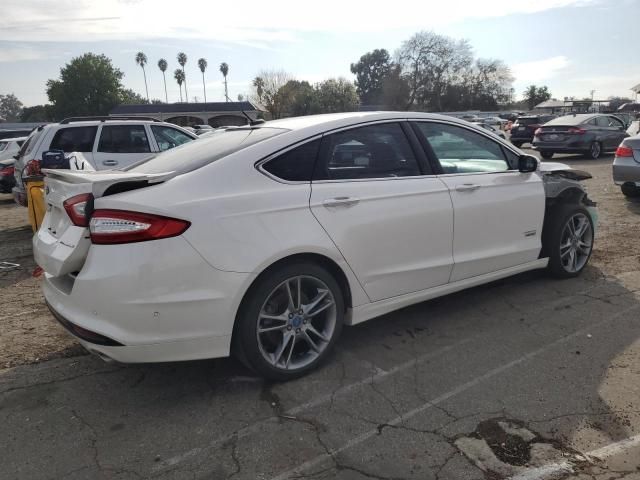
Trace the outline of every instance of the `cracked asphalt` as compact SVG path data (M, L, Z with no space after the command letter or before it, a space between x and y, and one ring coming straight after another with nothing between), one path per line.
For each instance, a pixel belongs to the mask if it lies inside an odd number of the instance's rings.
M532 272L413 306L345 330L332 359L321 369L300 380L282 384L265 383L231 359L152 365L113 366L90 356L76 356L0 370L0 479L298 479L499 479L504 475L478 467L476 460L458 448L457 440L478 434L478 426L508 418L569 456L581 454L589 461L577 462L567 479L640 479L640 447L636 446L599 461L587 453L640 434L640 217L640 204L627 201L610 180L610 156L596 162L569 156L566 161L591 172L595 178L587 183L591 197L600 203L601 226L592 263L579 279L554 281L541 272Z

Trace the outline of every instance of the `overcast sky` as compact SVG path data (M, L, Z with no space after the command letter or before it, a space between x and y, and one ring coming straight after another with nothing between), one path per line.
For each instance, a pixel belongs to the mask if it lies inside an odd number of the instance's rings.
M210 63L205 77L208 101L223 101L222 77L217 68L221 61L231 66L228 78L230 98L250 91L250 81L262 69L285 69L299 79L314 82L333 76L353 78L348 66L366 52L378 48L385 48L393 53L403 41L421 29L470 40L477 57L502 59L511 67L516 79L514 86L519 95L528 83L547 84L556 99L566 96L586 97L594 89L596 98L633 95L629 89L640 82L640 0L468 0L370 1L324 0L317 2L278 0L267 1L171 0L2 0L0 19L0 94L13 93L27 106L46 102L45 84L48 78L58 78L60 68L74 57L87 52L104 53L125 73L124 86L144 94L143 73L133 60L137 51L144 51L148 57L147 75L150 97L165 99L162 76L156 65L160 57L170 62L167 77L169 101L179 101L179 90L172 73L177 67L176 54L183 50L189 58L186 68L189 96L202 98L202 78L196 62L202 56Z

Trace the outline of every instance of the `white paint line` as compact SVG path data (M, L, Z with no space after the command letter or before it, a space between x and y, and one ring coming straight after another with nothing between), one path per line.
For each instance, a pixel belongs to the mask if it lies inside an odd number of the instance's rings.
M564 475L573 473L573 468L570 462L566 462L555 463L544 465L540 467L532 468L526 471L511 477L510 480L537 480L548 479Z
M636 305L606 319L587 326L524 355L471 380L418 407L411 410L401 416L396 417L386 423L393 426L401 424L405 421L459 394L476 386L481 383L529 360L556 346L573 339L598 326L622 316L640 307ZM298 476L307 470L320 464L324 461L337 455L379 434L378 428L374 428L356 437L339 447L305 462L272 478L272 480L285 480Z
M640 445L640 434L635 436L631 437L612 444L610 444L600 448L587 453L588 456L594 457L602 460L615 455L622 453L628 449L633 448Z
M374 367L377 373L340 388L331 393L318 397L313 400L303 403L284 412L282 415L295 416L302 412L330 402L334 398L340 397L360 387L378 382L384 378L414 367L434 358L438 357L472 341L477 337L471 337L437 349L396 366L387 371ZM153 467L154 472L160 471L173 466L208 449L213 449L235 438L242 438L254 433L267 424L279 421L279 417L272 416L245 427L231 434L218 438L205 447L197 447L181 454L170 458Z

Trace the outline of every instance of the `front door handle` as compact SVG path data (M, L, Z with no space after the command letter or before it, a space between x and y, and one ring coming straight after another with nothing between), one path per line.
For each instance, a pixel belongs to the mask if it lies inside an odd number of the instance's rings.
M461 184L463 185L458 185L455 187L456 191L467 192L474 191L480 188L480 185L474 184Z
M328 207L349 207L354 205L358 203L360 199L353 197L348 197L336 197L329 199L323 201L323 206Z
M113 166L118 165L118 161L114 160L104 160L102 163L103 165L108 166Z

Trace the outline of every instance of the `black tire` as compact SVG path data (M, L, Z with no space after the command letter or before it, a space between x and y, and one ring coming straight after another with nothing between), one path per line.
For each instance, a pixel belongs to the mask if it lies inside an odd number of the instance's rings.
M555 152L547 151L542 151L541 154L542 158L546 159L550 159L553 157L554 153Z
M304 262L286 265L266 273L253 285L243 301L236 320L236 327L234 335L234 354L248 367L267 379L277 381L285 381L294 379L302 376L317 368L327 359L340 335L343 326L345 309L344 302L344 296L338 283L329 272L317 264ZM335 324L332 335L324 349L313 362L300 368L290 369L277 368L265 359L260 348L257 331L260 313L265 303L276 288L288 279L301 275L318 279L326 285L333 296L335 303Z
M632 184L622 184L621 189L622 193L627 197L632 198L636 198L640 197L640 187L638 187Z
M602 146L600 142L595 141L590 144L589 150L585 153L585 157L587 158L597 160L595 159L601 158L600 157L602 153Z
M549 258L548 270L555 278L572 278L578 276L584 269L588 263L593 250L593 234L594 230L591 216L587 209L580 205L574 204L568 204L566 205L560 205L548 212L549 218L545 219L542 238L542 255ZM591 248L584 264L579 270L573 272L567 270L562 263L560 247L563 231L570 218L578 213L582 213L588 220L591 231Z

